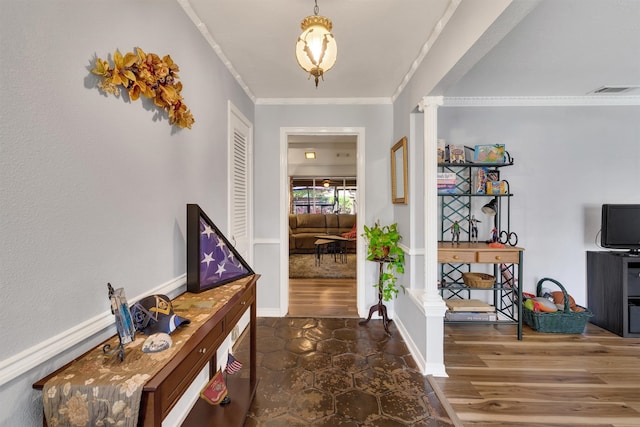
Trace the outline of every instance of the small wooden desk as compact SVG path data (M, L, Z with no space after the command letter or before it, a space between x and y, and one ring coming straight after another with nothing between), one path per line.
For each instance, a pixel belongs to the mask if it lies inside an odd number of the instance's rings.
M438 242L438 263L455 264L517 264L517 275L514 279L517 285L517 313L518 339L522 340L522 276L523 254L524 248L506 245L504 248L492 248L487 243L464 242L457 244L452 244L449 242Z
M118 367L125 369L127 362L134 363L136 359L147 358L147 364L162 363L157 372L145 383L142 394L138 420L138 426L161 427L162 421L205 366L209 366L209 378L217 372L216 354L217 349L245 312L250 308L250 354L248 364L249 378L241 378L240 375L227 376L226 380L231 400L229 406L210 405L200 398L182 426L206 426L211 425L242 426L256 390L256 285L259 275L253 275L195 295L201 300L209 298L217 303L213 309L202 308L196 303L190 311L175 311L181 316L193 319L197 316L202 320L180 328L172 333L176 354L166 361L154 362L152 354L142 354L138 348L125 349L125 358ZM34 389L42 390L49 379L75 369L76 377L80 377L77 367L82 366L83 360L91 358L97 360L96 352L101 354L103 343L33 385ZM173 301L189 300L189 294L185 293ZM109 370L109 364L114 362L105 358L104 369ZM117 338L112 338L107 342L117 342ZM91 383L95 387L99 387L99 383ZM43 425L47 425L43 416Z

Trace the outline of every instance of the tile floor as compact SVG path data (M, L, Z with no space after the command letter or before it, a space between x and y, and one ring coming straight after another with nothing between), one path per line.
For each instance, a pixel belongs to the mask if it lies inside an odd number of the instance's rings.
M259 380L257 392L245 423L245 427L347 426L351 427L370 426L382 427L403 426L453 426L426 378L418 370L403 340L392 322L390 327L391 337L385 333L380 320L372 320L366 325L358 325L359 319L313 318L259 318L257 322L257 373ZM234 355L240 360L248 360L248 337L246 333L237 344Z

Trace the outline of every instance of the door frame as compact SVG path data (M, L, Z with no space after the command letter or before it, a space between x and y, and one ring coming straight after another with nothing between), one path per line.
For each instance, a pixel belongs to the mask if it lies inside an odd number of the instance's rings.
M364 251L365 245L362 237L366 203L365 198L366 191L365 180L365 127L280 127L280 242L280 299L281 317L287 316L289 304L289 265L288 261L289 253L289 229L288 190L289 186L288 169L288 142L289 136L306 135L318 136L329 135L355 135L357 140L357 176L358 193L356 210L357 220L357 233L356 250L357 262L356 266L357 276L357 309L360 317L365 317L368 310L365 306L365 292Z
M253 212L254 212L253 199L253 123L229 100L227 104L227 149L228 153L227 164L227 178L230 185L228 185L227 200L228 211L227 224L228 235L235 247L236 245L232 227L233 213L233 196L232 192L233 168L234 132L234 124L238 123L246 127L247 133L247 163L246 167L247 191L247 211L246 213L247 217L246 234L247 232L246 253L243 257L251 266L254 256L253 233Z

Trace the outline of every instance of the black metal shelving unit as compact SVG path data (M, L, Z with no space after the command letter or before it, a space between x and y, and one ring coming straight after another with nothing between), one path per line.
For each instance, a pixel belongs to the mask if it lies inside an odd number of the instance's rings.
M455 194L439 193L440 205L440 231L439 240L446 243L451 240L448 235L453 224L456 220L460 225L460 241L472 242L471 221L472 208L478 208L483 206L492 199L497 199L497 213L494 225L498 232L505 231L511 233L510 223L511 205L512 194L508 182L500 175L500 179L507 182L507 192L503 194L479 194L474 191L474 179L478 168L486 168L495 171L513 165L515 160L506 152L506 161L502 163L474 163L470 162L456 163L438 163L438 172L454 173L456 177ZM499 264L493 265L493 274L496 278L495 284L489 288L470 288L465 285L462 279L462 273L471 271L472 264L460 263L440 263L440 291L444 299L469 299L472 291L492 291L492 301L498 315L498 322L518 322L518 293L516 287L512 287L503 279L502 268L507 270L506 275L510 274L513 278L517 277L517 264L507 264L503 266ZM487 240L487 236L477 237L480 242ZM474 321L474 323L496 323L494 322L480 322Z

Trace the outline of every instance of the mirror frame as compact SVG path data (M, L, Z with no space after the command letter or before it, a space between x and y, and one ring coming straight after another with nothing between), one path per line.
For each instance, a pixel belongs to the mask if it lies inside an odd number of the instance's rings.
M408 199L407 193L408 185L407 160L407 137L402 137L391 149L391 165L392 199L392 203L397 204L408 204Z

